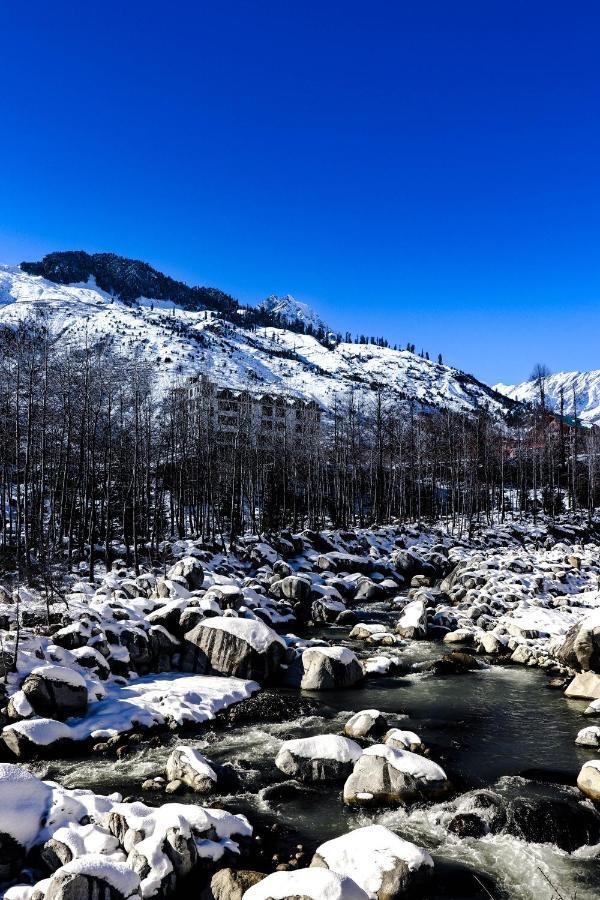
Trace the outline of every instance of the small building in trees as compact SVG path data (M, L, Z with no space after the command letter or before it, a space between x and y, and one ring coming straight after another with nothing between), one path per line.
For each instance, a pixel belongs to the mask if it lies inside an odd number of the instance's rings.
M222 445L232 444L242 440L258 447L272 444L284 439L301 440L306 437L317 438L320 432L321 420L321 408L317 402L289 394L235 389L219 386L204 375L189 378L184 389L188 399L202 418L205 426Z

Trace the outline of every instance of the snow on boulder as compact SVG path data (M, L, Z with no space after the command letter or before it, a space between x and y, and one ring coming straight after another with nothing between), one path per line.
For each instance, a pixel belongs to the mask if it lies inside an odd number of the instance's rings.
M285 741L282 745L275 760L276 767L289 776L308 782L342 780L350 774L354 764L363 751L355 741L338 735L326 734L308 738Z
M388 728L387 720L379 710L371 709L356 712L347 722L344 727L344 733L350 737L358 739L363 739L383 734Z
M354 626L349 635L350 639L357 639L366 640L378 634L388 634L388 629L387 625L379 623L359 623Z
M346 611L346 607L343 601L326 597L322 597L313 601L311 608L311 617L313 622L318 623L331 623L335 622L340 614Z
M139 875L126 864L110 860L101 854L89 854L73 860L60 868L51 876L45 896L45 900L132 900L141 896Z
M373 560L367 556L360 556L336 551L332 551L318 557L316 561L316 565L318 569L326 571L369 574L373 569Z
M209 793L215 789L217 785L218 776L210 761L192 747L186 746L178 746L171 752L166 765L166 774L169 782L178 781L186 785L197 793Z
M577 779L577 786L587 797L596 802L600 802L600 759L586 761L581 770Z
M197 590L201 588L204 580L204 570L199 560L191 556L187 556L177 561L169 570L166 577L170 580L182 577L184 578L190 590Z
M280 594L285 599L298 603L307 603L311 592L311 579L305 576L289 575L279 581L277 586Z
M341 647L312 647L303 651L301 658L301 676L300 687L305 690L312 690L319 691L350 687L363 679L364 675L363 670L355 654L347 648Z
M217 616L202 622L184 636L181 668L186 671L227 675L255 680L261 683L272 679L277 672L286 652L285 644L276 632L259 619Z
M369 895L350 878L325 869L311 868L292 871L277 871L269 875L257 884L249 888L244 895L244 900L288 900L292 898L299 900L368 900Z
M432 761L409 751L397 750L388 745L380 744L367 748L357 762L352 773L345 783L343 793L344 801L347 805L370 806L405 805L420 800L443 796L449 790L449 782L443 769Z
M51 789L43 782L27 771L16 765L0 762L0 881L6 881L12 877L20 870L26 853L37 837L51 800Z
M394 749L403 750L407 750L411 752L418 753L423 751L424 747L420 738L417 734L411 731L396 728L392 728L386 733L383 739L384 744Z
M43 718L34 718L34 719L19 721L4 728L2 732L2 739L10 751L18 758L25 758L34 755L42 749L73 739L72 729L66 724L53 719Z
M84 715L87 709L88 701L88 693L86 683L81 674L73 669L57 665L43 665L34 668L26 678L22 686L22 691L27 701L37 715L60 720Z
M404 638L411 639L424 639L427 634L427 612L424 600L413 600L406 605L402 610L402 614L396 625L396 633Z
M381 825L372 825L354 830L319 846L311 863L311 867L324 867L339 874L350 878L363 889L367 897L377 900L394 900L408 894L421 896L433 871L433 860L427 851L399 837L393 832Z

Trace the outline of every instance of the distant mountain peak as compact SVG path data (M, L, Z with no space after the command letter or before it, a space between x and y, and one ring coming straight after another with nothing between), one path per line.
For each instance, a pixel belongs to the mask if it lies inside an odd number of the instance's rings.
M311 326L316 331L330 331L329 327L314 309L309 305L296 299L291 295L280 296L272 294L257 305L258 309L265 311L273 315L280 316L283 322L290 324L298 321L307 326Z

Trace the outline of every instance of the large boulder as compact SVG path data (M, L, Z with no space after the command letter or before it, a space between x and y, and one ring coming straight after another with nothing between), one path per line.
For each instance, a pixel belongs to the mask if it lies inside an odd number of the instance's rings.
M228 867L217 872L212 878L208 895L205 900L242 900L248 890L266 877L264 873L251 870L235 870Z
M379 900L395 900L408 894L422 896L433 870L433 860L427 851L401 838L380 824L356 829L323 844L318 848L311 863L311 867L325 867L355 881L369 897Z
M63 666L51 665L43 665L33 669L23 682L22 691L27 701L38 716L61 720L71 717L85 715L88 703L88 693L85 680L77 671Z
M449 782L443 769L432 761L409 751L398 750L388 745L380 744L367 748L357 762L352 773L344 784L343 797L345 804L353 806L384 806L407 805L419 800L441 797L449 791Z
M317 558L316 564L318 569L325 571L368 574L373 571L374 566L371 558L367 556L361 556L337 551L333 551L322 555Z
M556 653L557 658L564 664L582 672L591 671L600 673L600 609L570 628L565 637L564 641Z
M313 690L317 691L338 689L353 686L363 679L364 675L362 667L354 653L346 647L312 647L303 651L300 663L301 676L300 687L304 690Z
M20 721L5 727L2 732L2 739L7 748L19 759L23 759L39 755L48 755L49 748L53 748L51 753L56 754L59 748L66 749L70 744L73 738L71 728L66 724L53 719L43 718L33 718Z
M218 779L217 773L210 761L192 747L182 745L177 747L171 752L166 765L166 774L169 782L177 781L187 786L196 793L207 794L215 790Z
M301 739L290 740L283 743L274 762L278 769L291 777L307 782L343 780L349 775L362 752L361 747L354 741L338 735L328 734Z
M411 639L424 639L427 635L427 612L425 604L423 600L416 599L410 602L403 608L401 616L396 625L396 633L404 638Z
M577 778L577 785L582 792L593 801L600 803L600 760L589 760L583 766Z
M584 699L595 700L600 699L600 675L587 671L576 675L565 690L565 696L574 699Z
M350 737L361 740L374 737L385 733L388 729L388 723L384 716L379 710L373 709L367 709L358 712L351 716L344 726L344 733Z
M278 582L279 592L283 598L296 603L304 603L308 602L311 591L311 579L305 576L293 575L288 575Z
M322 868L311 868L292 871L277 871L269 875L257 884L249 888L244 895L244 900L369 900L369 895L350 878Z
M287 651L284 642L272 629L259 619L246 619L234 617L213 617L200 623L184 636L181 664L181 670L198 673L211 673L255 680L261 683L273 679Z
M170 569L167 574L167 579L172 580L179 578L184 578L190 590L197 590L201 588L204 580L204 570L199 560L194 557L188 556L177 561Z
M45 900L133 900L141 897L139 875L124 863L115 861L101 854L89 854L73 860L60 868L51 876L45 896Z

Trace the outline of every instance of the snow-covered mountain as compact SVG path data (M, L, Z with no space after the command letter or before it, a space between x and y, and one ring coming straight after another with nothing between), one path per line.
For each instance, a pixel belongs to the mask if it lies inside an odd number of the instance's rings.
M316 332L323 331L328 332L329 328L316 311L306 303L297 300L290 295L283 296L271 295L257 305L258 308L280 317L284 323L291 324L299 321L305 326L309 326Z
M469 375L405 351L398 351L370 344L339 343L328 347L311 335L273 326L258 327L251 311L235 307L227 312L222 309L186 308L164 296L165 291L152 288L153 296L124 300L99 286L85 267L86 283L73 282L73 271L60 275L63 280L68 277L71 283L58 283L15 267L0 267L0 326L41 321L63 342L104 342L130 359L136 352L153 365L164 385L174 378L204 373L217 383L232 387L287 393L314 399L328 410L354 390L357 401L370 402L380 388L388 401L414 400L425 407L440 407L471 413L484 404L494 416L504 417L519 406Z
M561 408L561 391L564 415L576 416L583 424L600 424L600 369L586 372L563 372L546 376L544 380L544 388L546 404L553 412L559 413ZM535 402L539 400L539 387L537 381L531 380L515 385L496 384L493 389L512 399L524 402Z

